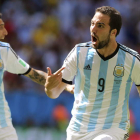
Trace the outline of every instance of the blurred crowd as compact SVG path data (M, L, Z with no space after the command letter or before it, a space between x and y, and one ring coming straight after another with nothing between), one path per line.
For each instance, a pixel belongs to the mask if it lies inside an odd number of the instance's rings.
M123 25L120 33L117 39L118 42L127 46L139 52L140 54L140 7L139 9L140 1L138 0L0 0L0 11L3 15L3 19L5 23L5 26L9 34L4 41L9 43L16 53L34 68L45 71L48 66L52 69L52 72L54 72L61 67L65 58L69 52L75 45L75 44L90 41L90 30L89 30L91 19L93 16L96 8L104 5L108 5L113 7L121 13L123 21ZM25 89L32 89L36 90L40 94L45 94L43 86L39 86L23 76L19 76L5 73L4 79L5 83L6 93L17 90L25 91Z
M5 22L6 29L7 29L9 34L6 38L5 41L9 42L17 54L27 62L34 68L46 71L47 66L51 67L53 72L60 68L62 64L64 59L67 55L70 50L78 43L90 41L90 34L89 29L90 25L90 21L94 14L96 8L105 5L109 5L117 9L121 13L123 21L122 29L120 34L117 38L117 41L130 47L140 52L139 48L140 46L140 9L136 7L140 4L140 0L85 0L25 0L1 0L0 5L0 9L3 15L3 19ZM6 89L28 87L35 87L33 83L29 80L27 83L27 79L11 76L8 74L5 77L7 83L6 85ZM9 84L14 86L8 86ZM9 76L11 77L9 81Z

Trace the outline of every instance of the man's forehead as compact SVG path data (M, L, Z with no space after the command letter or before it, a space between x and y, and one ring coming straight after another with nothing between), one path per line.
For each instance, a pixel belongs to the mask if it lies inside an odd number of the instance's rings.
M92 19L91 20L91 21L96 22L107 23L105 24L109 23L110 17L107 15L103 14L99 12L96 12Z

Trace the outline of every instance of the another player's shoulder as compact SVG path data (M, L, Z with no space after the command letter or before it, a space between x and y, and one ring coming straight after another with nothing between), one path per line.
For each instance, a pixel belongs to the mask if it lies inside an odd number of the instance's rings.
M86 47L91 47L91 42L92 41L88 42L76 44L76 47L85 47L88 48Z
M128 53L131 55L135 56L138 60L140 60L140 56L138 52L130 48L125 46L126 45L119 44L119 48Z
M11 52L18 58L18 57L15 52L11 47L9 43L3 42L0 41L0 53L4 54L8 54L6 53ZM10 51L9 52L9 50L10 50Z
M8 47L9 49L10 45L10 44L5 42L1 42L0 40L0 48L7 48Z

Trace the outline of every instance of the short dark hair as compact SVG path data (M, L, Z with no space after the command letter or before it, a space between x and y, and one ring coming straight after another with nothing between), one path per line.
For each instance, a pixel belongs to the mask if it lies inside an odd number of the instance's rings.
M115 9L115 8L108 6L103 6L98 8L97 8L95 12L96 14L96 12L100 12L101 13L109 16L110 18L110 22L109 23L111 30L116 29L117 29L117 32L116 37L119 33L122 25L122 20L120 12Z

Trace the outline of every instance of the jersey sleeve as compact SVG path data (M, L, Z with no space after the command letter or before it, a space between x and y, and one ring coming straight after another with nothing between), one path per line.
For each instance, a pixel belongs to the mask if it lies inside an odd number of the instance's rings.
M7 49L4 49L2 53L3 54L2 57L3 55L2 59L4 62L4 69L9 72L15 74L23 74L27 73L27 72L30 68L29 64L28 64L17 55L10 46L9 43Z
M136 57L136 59L133 70L132 71L132 79L136 86L140 86L140 62Z
M62 80L63 82L68 84L72 84L72 81L75 75L76 75L77 69L77 49L76 48L78 47L74 47L68 55L64 61L63 66L61 66L66 68L62 71Z

